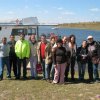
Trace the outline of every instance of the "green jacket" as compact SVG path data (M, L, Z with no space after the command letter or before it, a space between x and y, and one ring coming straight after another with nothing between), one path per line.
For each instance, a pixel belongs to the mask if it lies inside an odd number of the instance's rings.
M28 41L26 40L20 41L22 40L18 40L15 45L15 52L18 58L22 59L26 57L27 58L29 58L30 54L30 46Z

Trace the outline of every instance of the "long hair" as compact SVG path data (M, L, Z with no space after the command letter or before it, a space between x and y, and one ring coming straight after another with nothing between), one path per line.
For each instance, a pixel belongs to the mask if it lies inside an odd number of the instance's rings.
M73 34L69 36L69 42L71 42L71 39L73 36L74 40L74 45L76 43L76 39L75 34L74 36Z

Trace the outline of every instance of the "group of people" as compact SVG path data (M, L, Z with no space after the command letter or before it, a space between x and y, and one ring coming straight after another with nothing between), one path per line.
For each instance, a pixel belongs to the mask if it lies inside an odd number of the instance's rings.
M71 80L75 81L75 62L77 61L79 77L79 80L82 81L84 80L85 70L87 64L88 66L89 81L99 81L99 76L98 67L100 60L100 48L97 43L98 42L94 41L93 36L89 36L88 35L87 40L83 40L81 46L79 47L77 47L76 41L76 37L73 35L68 36L70 37L64 36L62 39L60 38L57 39L55 36L51 36L50 39L50 41L47 41L45 33L40 36L40 41L37 41L35 36L34 34L30 35L29 40L25 40L25 35L24 33L20 33L20 37L18 41L15 41L15 36L11 35L10 36L10 40L11 41L7 42L7 38L5 37L2 38L2 42L0 45L0 80L3 80L3 75L5 63L7 67L7 78L11 78L11 70L13 65L13 69L14 75L16 79L20 79L22 71L21 70L23 67L23 79L27 79L27 61L31 62L30 63L31 77L32 79L36 79L38 78L37 67L38 64L41 64L42 68L43 80L47 80L48 81L52 80L52 83L55 84L59 83L62 84L66 81L68 80L68 76L70 69L71 71Z

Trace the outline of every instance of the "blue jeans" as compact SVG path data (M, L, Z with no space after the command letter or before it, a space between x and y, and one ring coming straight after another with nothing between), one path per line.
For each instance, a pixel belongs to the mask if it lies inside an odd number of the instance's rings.
M94 79L97 80L99 79L98 66L98 64L93 64L93 67Z
M54 80L54 76L55 72L54 64L52 64L51 72L52 80Z
M78 69L79 75L79 79L84 79L85 72L86 64L87 63L84 63L78 62Z
M46 79L50 79L50 75L52 64L52 63L48 64L45 64L45 77Z
M31 58L30 56L30 60L31 70L31 76L35 78L37 77L37 72L36 68L37 64L37 56L32 56Z
M41 62L43 74L43 78L45 79L45 60L44 60Z
M10 66L9 61L9 57L0 57L0 78L3 79L3 73L5 64L7 67L7 77L11 77Z

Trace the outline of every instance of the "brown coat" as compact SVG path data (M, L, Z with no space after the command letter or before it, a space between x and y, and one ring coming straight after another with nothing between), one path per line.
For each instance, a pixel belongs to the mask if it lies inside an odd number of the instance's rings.
M50 64L48 63L52 62L52 57L51 50L51 46L49 42L47 40L45 50L45 64ZM41 60L40 49L41 42L39 42L37 48L38 61L38 63L41 63L42 59Z

